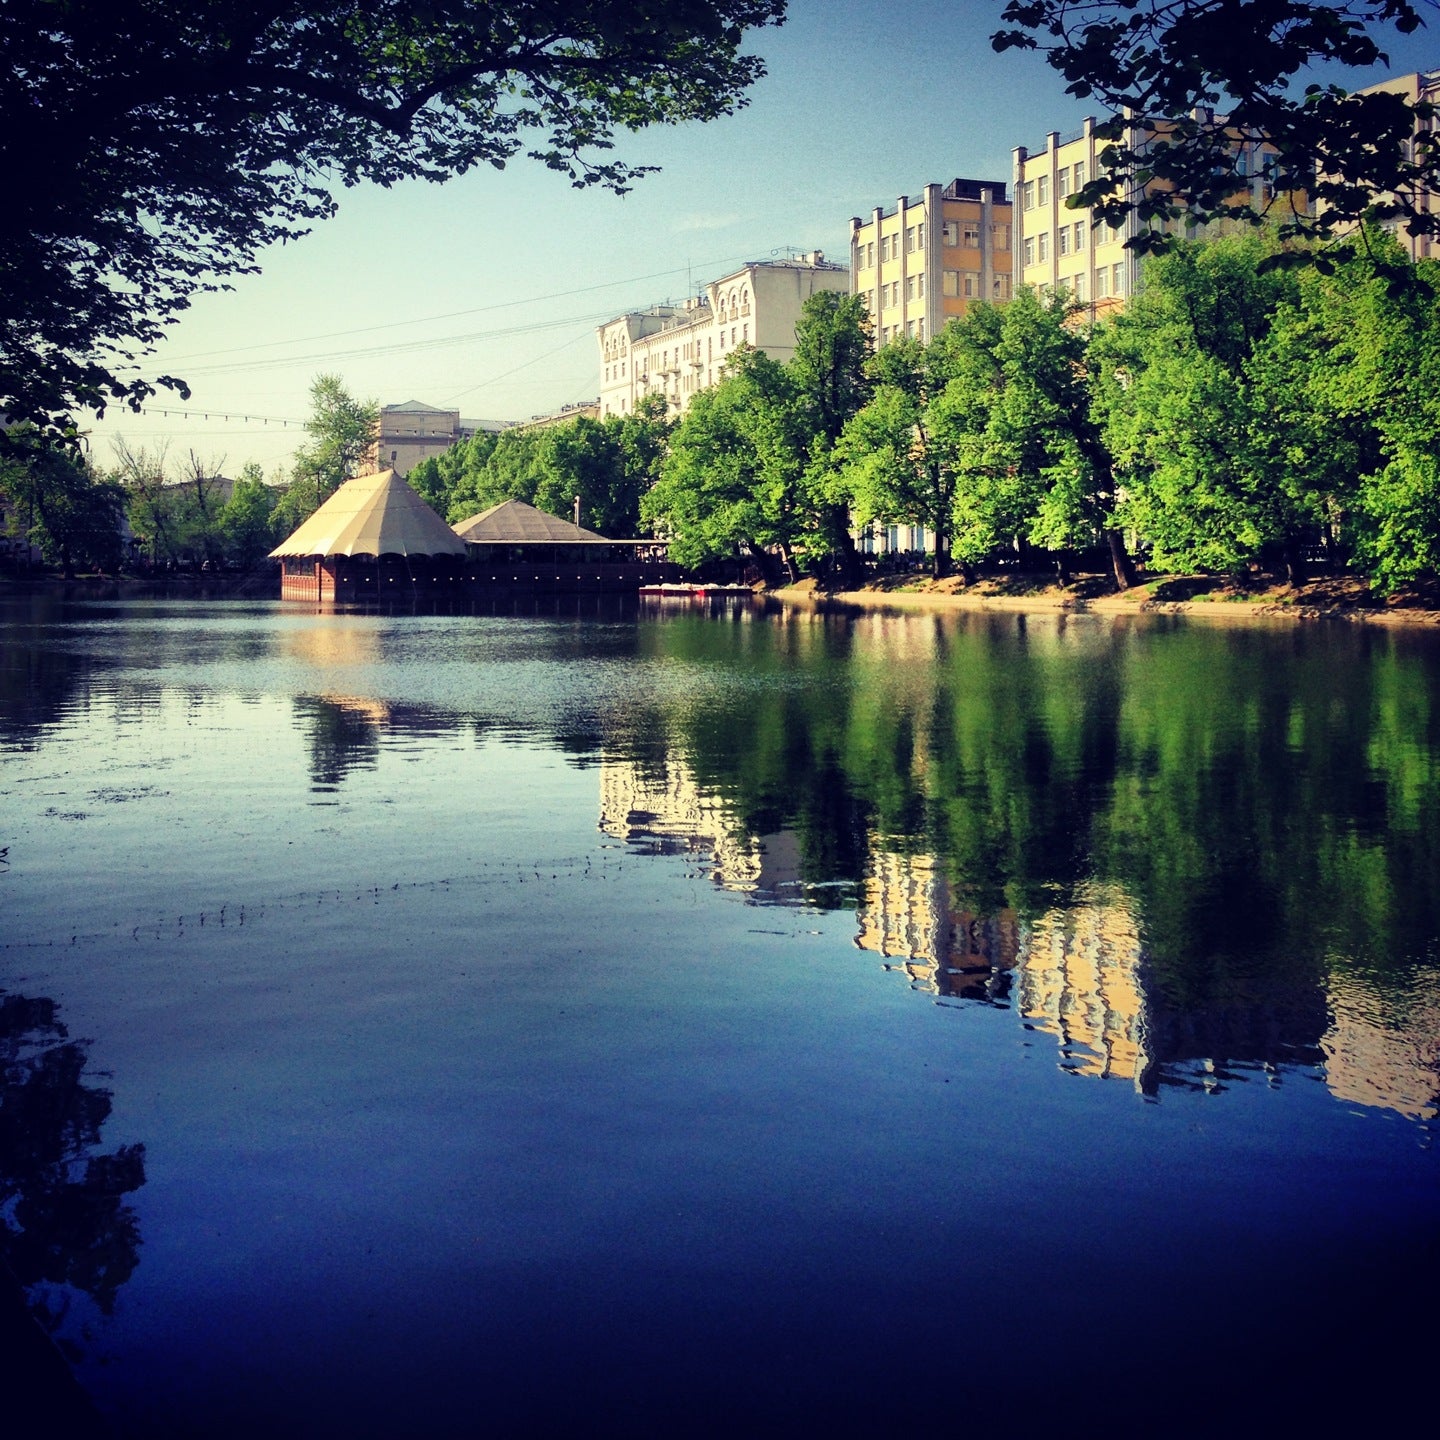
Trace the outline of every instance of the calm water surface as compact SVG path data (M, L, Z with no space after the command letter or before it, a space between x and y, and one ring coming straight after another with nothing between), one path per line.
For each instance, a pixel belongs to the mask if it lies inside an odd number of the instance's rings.
M68 605L42 600L0 608L0 1235L29 1301L122 1436L572 1434L1025 1431L1057 1423L1171 1435L1217 1422L1284 1431L1359 1399L1374 1418L1432 1406L1440 1155L1440 636L1418 633L1002 616L858 616L728 611L377 617L248 604Z

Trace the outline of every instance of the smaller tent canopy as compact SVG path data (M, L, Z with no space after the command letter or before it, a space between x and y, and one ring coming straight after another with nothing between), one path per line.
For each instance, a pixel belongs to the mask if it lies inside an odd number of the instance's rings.
M270 555L274 557L400 554L404 556L464 555L465 544L423 500L392 469L346 481Z
M608 543L605 537L539 510L523 501L511 499L493 506L454 525L454 533L464 542L471 544L583 544Z

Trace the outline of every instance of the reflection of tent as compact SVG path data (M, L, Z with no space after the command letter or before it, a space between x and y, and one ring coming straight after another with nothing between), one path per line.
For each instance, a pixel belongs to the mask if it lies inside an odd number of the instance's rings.
M454 533L468 544L607 544L605 537L542 511L520 500L512 499L497 504L453 526Z
M465 544L443 521L392 469L348 480L270 555L282 561L281 598L311 600L366 599L405 587L412 589L450 587L459 582Z
M421 556L464 555L464 543L424 501L392 469L346 481L289 538L271 552L273 557L383 555Z

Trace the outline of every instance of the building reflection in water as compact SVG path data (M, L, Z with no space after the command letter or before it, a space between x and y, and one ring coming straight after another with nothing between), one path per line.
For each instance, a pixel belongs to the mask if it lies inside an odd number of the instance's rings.
M657 854L689 855L700 858L717 884L757 902L783 903L803 897L798 844L789 832L760 836L746 834L731 804L701 789L688 763L669 751L663 758L644 762L601 754L599 827L606 835Z
M1368 986L1359 978L1335 970L1329 993L1330 1024L1320 1042L1330 1089L1339 1099L1367 1106L1391 1109L1415 1121L1430 1122L1440 1113L1440 974L1432 970L1416 972L1410 990L1397 1000Z
M1334 1097L1429 1122L1440 1108L1440 977L1422 973L1402 1009L1338 965L1317 971L1313 983L1235 976L1204 994L1181 999L1146 949L1139 904L1120 885L1092 883L1081 886L1071 902L1025 918L1009 908L987 916L967 907L938 855L899 852L873 833L865 878L856 902L856 947L881 957L889 971L904 975L913 989L944 999L1013 1006L1029 1030L1053 1038L1062 1067L1079 1076L1126 1081L1148 1096L1174 1085L1217 1093L1243 1077L1275 1082L1288 1065L1321 1068ZM605 754L600 765L600 828L606 834L655 853L696 856L717 884L756 903L811 904L825 888L804 881L799 843L789 830L763 836L747 832L733 804L701 788L685 759L671 751L645 762Z

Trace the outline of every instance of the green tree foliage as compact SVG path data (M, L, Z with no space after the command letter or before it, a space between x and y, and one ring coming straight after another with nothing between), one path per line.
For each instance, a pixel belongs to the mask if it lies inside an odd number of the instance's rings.
M342 379L335 375L319 375L311 385L312 412L304 427L312 440L297 451L290 484L277 506L276 521L287 535L317 509L341 484L363 472L376 434L380 411L376 400L357 400L346 388Z
M873 387L865 366L870 353L871 328L863 296L821 291L805 299L797 326L795 352L786 367L799 411L798 422L809 436L809 453L804 475L805 500L813 513L814 543L824 546L837 560L842 584L858 580L859 570L845 490L837 474L832 453L848 423L868 401Z
M1319 494L1327 519L1338 522L1362 569L1385 591L1440 571L1440 267L1432 262L1414 266L1409 279L1398 284L1394 274L1405 264L1395 246L1377 268L1370 250L1352 247L1336 257L1332 268L1302 277L1300 300L1276 329L1293 364L1274 392L1294 409L1303 401L1313 440L1308 464L1329 482Z
M933 572L937 577L949 573L956 492L956 454L953 447L939 442L934 432L938 404L954 374L950 363L957 347L902 339L881 349L867 364L875 390L866 404L849 420L834 449L834 463L849 504L851 521L859 528L899 522L923 526L934 534Z
M446 516L451 523L466 519L507 499L519 499L533 504L538 480L535 462L541 431L514 429L495 434L479 434L453 448L446 455L452 457L453 477L448 492L449 501ZM435 461L438 468L447 460L443 455ZM441 469L441 480L447 472Z
M0 456L0 494L5 498L10 528L17 537L37 545L48 563L59 563L66 577L72 577L80 567L112 572L118 570L125 556L121 528L124 511L124 490L112 480L102 478L67 449L50 442L31 425L11 430L5 455Z
M1323 509L1301 470L1275 445L1263 387L1255 381L1260 351L1281 305L1295 293L1291 273L1261 267L1272 247L1249 235L1204 243L1186 242L1146 265L1144 291L1097 341L1106 437L1114 453L1125 494L1119 518L1153 543L1156 565L1224 571L1238 569L1273 543L1292 556L1292 578L1298 578L1297 552L1304 532L1323 521Z
M253 461L245 465L236 479L230 496L218 517L218 528L223 541L225 557L228 563L239 568L248 569L262 562L277 540L272 531L272 519L277 500L276 492L265 483L261 467Z
M676 429L659 480L641 501L642 522L671 541L670 555L680 565L692 567L714 559L739 560L757 566L769 581L797 577L796 550L815 537L814 521L804 492L811 438L791 371L755 349L736 350L719 384L696 395Z
M781 22L785 0L509 0L493 4L440 0L425 4L340 0L264 3L212 0L181 8L145 0L119 5L99 0L2 0L0 28L6 83L0 91L0 159L10 195L0 214L0 403L14 418L67 429L74 411L124 401L137 406L161 383L188 394L181 380L137 378L133 357L156 342L194 294L255 269L264 246L300 235L337 208L330 186L447 178L483 164L499 167L524 152L579 185L596 183L622 191L643 171L610 154L616 131L721 116L739 108L764 65L741 50L749 31Z
M1101 159L1105 170L1070 201L1117 225L1135 213L1145 227L1131 245L1155 249L1169 222L1237 218L1253 222L1279 218L1283 234L1326 237L1346 233L1359 222L1402 221L1411 235L1438 233L1440 218L1424 200L1440 183L1440 134L1429 128L1435 107L1390 94L1352 95L1335 85L1299 84L1312 66L1368 67L1385 61L1386 36L1411 33L1421 25L1421 7L1410 0L1180 0L1154 5L1128 0L1009 0L992 41L996 49L1039 49L1064 77L1071 94L1096 98L1118 117L1101 132L1109 141ZM1287 207L1282 217L1253 202L1249 177L1241 168L1241 141L1269 147L1269 194L1308 193L1314 208Z

